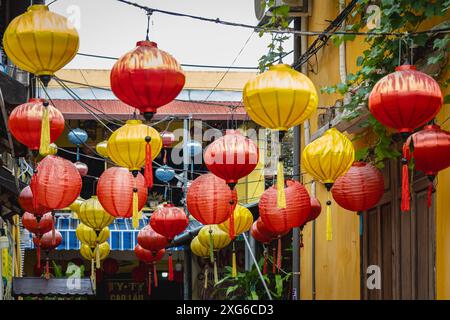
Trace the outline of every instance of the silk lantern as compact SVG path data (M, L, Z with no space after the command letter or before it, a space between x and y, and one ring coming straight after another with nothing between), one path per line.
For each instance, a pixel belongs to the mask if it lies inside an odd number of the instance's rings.
M51 154L52 150L49 143L55 142L60 135L64 130L64 117L60 111L43 99L31 98L28 102L20 105L13 109L8 120L8 127L12 135L20 142L36 153L39 149L40 154Z
M63 158L53 155L49 155L42 160L37 167L37 172L31 182L32 193L36 195L37 201L39 204L53 210L66 208L74 202L80 194L82 183L81 177L73 163Z
M106 259L110 252L110 246L108 242L103 242L98 247L91 248L89 245L83 244L80 247L80 254L87 260L94 262L97 256L97 250L99 250L99 254L100 260L102 260ZM94 265L94 263L91 264Z
M174 169L166 165L163 165L155 170L155 175L157 179L163 182L167 183L171 181L175 176L175 172Z
M78 213L82 203L85 201L82 197L78 197L69 207L69 208L73 213L73 218L78 219Z
M394 72L387 75L378 81L373 88L369 97L369 109L373 116L385 126L395 129L404 136L433 119L439 111L443 102L443 98L441 90L438 83L431 77L426 74L416 70L417 67L410 65L397 66Z
M322 207L320 201L316 198L311 197L311 209L307 219L306 223L315 220L320 215Z
M187 208L191 215L197 220L203 224L218 224L223 222L228 219L233 211L230 212L230 206L234 211L237 201L237 194L236 190L230 190L225 181L210 173L198 177L194 180L188 189L187 194ZM232 204L230 204L230 199L232 199Z
M79 223L76 229L76 236L81 243L89 246L92 248L97 248L102 243L106 242L110 235L110 231L108 227L105 227L99 231L96 231L90 227L87 226L82 223ZM97 270L100 266L100 250L97 250L97 255L96 260Z
M44 214L42 217L37 217L33 214L26 211L22 217L22 224L25 229L34 234L37 239L39 240L43 234L52 231L54 222L53 220L53 216L49 213ZM37 255L38 267L40 268L41 264L40 263L40 245L37 245L36 251Z
M31 213L36 216L41 216L50 211L52 210L43 206L38 203L36 198L34 197L30 186L26 186L20 193L18 199L18 201L22 209L27 212Z
M257 241L262 243L264 251L263 252L264 261L263 264L263 274L267 274L267 270L268 250L267 245L275 238L269 233L265 233L260 231L258 227L258 221L255 221L252 225L250 231L251 236ZM273 273L275 273L276 259L276 250L274 247L273 264Z
M41 236L33 236L33 241L34 245L39 247L41 248L37 250L43 249L46 253L46 264L45 271L46 269L45 275L46 279L49 279L49 262L48 253L52 250L56 249L62 242L62 236L60 232L56 230L55 229L55 233L51 232L51 231L46 233ZM40 261L38 265L40 266Z
M329 193L336 179L348 171L354 161L355 153L352 142L344 135L334 128L330 128L321 137L308 144L304 149L302 155L302 163L306 171L315 179L323 183L328 191L328 195L326 217L326 237L328 241L332 240L331 204Z
M190 248L192 253L197 256L199 257L206 258L210 255L208 246L204 246L199 240L197 235L192 240L190 244ZM206 263L204 270L204 288L206 289L208 286L209 269L209 265L207 264Z
M75 57L79 46L79 38L78 33L66 17L60 15L49 11L46 5L37 4L29 7L26 12L18 16L11 21L6 30L3 37L3 46L8 57L15 65L22 69L40 77L46 87L54 73L62 68Z
M358 212L368 210L376 205L384 194L384 179L382 173L376 167L369 163L356 161L353 164L347 172L336 180L331 190L334 199L338 205L347 210Z
M119 167L112 167L103 172L98 181L97 188L97 197L103 208L112 216L117 217L130 218L133 214L133 191L135 187L137 188L138 204L137 211L139 212L145 205L148 194L148 191L145 184L145 180L142 174L138 173L134 179L132 174L125 168Z
M146 120L150 120L159 107L163 106L174 100L181 91L185 83L185 76L178 62L168 53L158 48L156 42L146 41L139 41L134 49L123 56L115 63L111 71L110 79L112 91L120 100L133 107L138 109L144 116Z
M153 252L142 247L138 244L135 248L134 251L135 255L138 259L139 260L153 267L154 285L156 287L158 287L158 279L157 275L156 262L161 261L165 253L165 249L162 249L155 252ZM151 295L151 289L152 285L151 280L151 269L149 269L148 282L148 294Z
M408 160L414 159L414 166L415 170L421 171L429 178L428 196L427 203L429 208L431 205L434 179L438 172L445 169L450 166L450 132L443 130L437 125L427 125L421 130L411 135L404 145L404 157ZM406 169L406 182L402 184L406 187L407 195L406 199L402 199L402 210L407 212L410 208L409 205L410 203L409 188L408 169Z
M202 151L202 144L199 142L195 140L189 140L188 142L187 140L186 146L188 153L189 157L193 157L199 155Z
M173 144L175 141L175 137L174 133L164 130L166 131L162 131L160 135L161 135L162 143L164 149L163 164L166 165L167 163L167 157L168 149L172 148Z
M97 232L100 232L104 228L111 224L114 220L114 217L107 212L105 210L102 206L97 197L97 196L93 195L90 199L84 201L81 205L78 213L78 217L81 222L85 225L93 229Z
M225 181L229 186L233 190L239 179L245 177L253 171L258 163L259 159L259 150L255 143L251 140L245 137L238 131L232 130L228 130L224 136L211 143L207 148L204 155L205 164L212 173ZM234 215L232 214L234 209L234 200L230 199L230 223L229 232L232 239L235 237L234 224Z
M233 214L234 218L234 222L235 234L238 235L250 230L253 222L253 216L249 209L245 207L238 204L234 210ZM218 225L220 229L221 229L225 232L229 233L230 219L229 219L224 222Z
M87 165L88 164L86 164L82 162L78 161L74 163L74 164L81 177L83 177L87 175L89 169Z
M107 140L104 140L96 144L96 148L95 148L97 153L104 158L108 158L107 144Z
M158 251L166 247L169 243L168 238L156 232L151 226L152 225L147 225L139 231L137 239L139 245L145 249L156 253Z
M76 161L78 162L80 159L79 149L80 145L84 144L86 143L88 139L88 135L86 131L82 129L78 128L75 128L68 133L68 139L71 143L76 145L77 148L76 153Z

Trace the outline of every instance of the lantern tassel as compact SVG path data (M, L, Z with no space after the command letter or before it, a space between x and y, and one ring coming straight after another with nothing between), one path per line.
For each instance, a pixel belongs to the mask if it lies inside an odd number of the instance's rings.
M234 240L235 238L235 229L234 216L234 212L233 208L234 200L230 200L230 210L229 227L229 235L231 240Z
M169 253L168 264L169 271L169 275L168 277L169 281L173 281L174 279L173 264L172 253Z
M281 268L282 254L282 247L281 236L278 236L278 249L277 262L277 266L278 272Z
M167 150L165 147L164 149L163 164L166 165L167 163Z
M95 276L95 266L94 259L91 259L91 279L93 287L95 288L96 277Z
M153 264L153 268L154 280L154 284L155 288L158 287L158 276L157 271L156 264Z
M408 161L406 156L408 151L408 145L405 143L403 146L403 153L402 164L403 162L402 171L402 190L401 207L401 211L405 212L410 210L410 202L409 181L409 174Z
M38 242L36 250L37 252L37 266L39 270L41 267L41 253L40 242L41 236L38 237Z
M276 272L277 259L276 258L276 249L274 246L272 249L272 273L275 274Z
M134 229L137 229L139 226L138 207L138 197L137 188L134 188L133 192L132 209L132 225Z
M432 203L433 184L433 182L430 182L428 186L427 201L427 207L430 208Z
M233 241L232 254L232 277L235 278L237 277L237 271L236 254L235 245Z
M46 155L51 153L50 144L50 126L49 119L48 102L44 102L43 105L42 119L41 126L41 131L40 142L39 153L42 155Z
M332 239L332 225L331 206L331 202L329 199L327 203L326 214L326 239L327 241L331 241Z
M53 212L52 213L52 245L55 245L56 243L56 238L55 221L55 216Z
M284 187L285 186L284 175L284 167L282 162L281 159L278 163L277 178L277 207L280 208L286 208L286 199Z
M153 185L153 179L152 158L152 151L150 142L151 138L147 135L146 140L147 143L146 146L145 164L144 171L144 175L147 187L147 188L151 189Z
M205 267L204 276L205 280L204 278L204 288L207 289L208 285L209 270L209 266L207 264Z
M151 268L148 273L148 282L147 280L148 288L148 296L151 296L151 289L152 285L152 281L151 279L152 277Z
M210 239L210 260L212 264L214 261L214 246L212 232L213 232L211 228L209 231Z
M219 280L218 277L218 272L217 263L215 259L214 262L214 280L215 284L217 284Z
M45 278L48 280L50 278L49 267L49 259L47 255L46 259L45 274Z
M96 249L96 268L99 269L100 269L100 251L99 244L97 243L96 247L95 251Z

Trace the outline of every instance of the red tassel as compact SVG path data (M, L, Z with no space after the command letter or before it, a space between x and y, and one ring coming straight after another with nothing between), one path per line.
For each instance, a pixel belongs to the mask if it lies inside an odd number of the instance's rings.
M407 156L408 152L409 152L408 145L405 143L403 146L403 153L402 164L403 162L402 171L402 190L401 207L401 211L405 212L410 210L410 202L409 181L409 172Z
M234 212L233 207L234 201L232 200L230 200L230 212L231 212L229 220L229 235L231 240L234 240L235 238L235 234L234 217Z
M433 183L431 181L428 186L427 203L428 208L432 207L431 206L432 200L433 187Z
M35 211L37 207L38 209L37 194L38 186L37 177L37 173L35 173L32 177L30 183L30 187L33 197L33 208Z
M152 278L151 270L150 268L148 275L148 295L151 296L151 292L152 282L151 278Z
M49 269L49 260L47 256L46 261L46 265L45 278L48 280L50 278Z
M169 273L169 281L173 281L174 280L173 265L172 253L169 253L168 263Z
M52 213L52 245L55 245L56 243L56 239L55 222L55 216L53 212Z
M37 251L37 266L39 270L41 267L41 254L40 241L41 237L39 236L37 237L38 241L38 244L36 249Z
M167 150L168 149L164 148L164 152L163 163L165 166L167 163Z
M147 187L147 188L151 189L153 185L153 181L152 162L152 151L151 147L150 140L149 140L146 145L146 155L145 160L144 175Z
M277 273L276 272L276 267L277 263L276 260L277 262L276 257L276 248L274 247L272 248L273 256L272 271L273 274Z
M154 281L155 288L158 287L158 277L157 273L156 264L153 264Z
M282 247L281 241L281 237L279 235L278 240L278 250L277 263L277 267L279 271L281 268L281 261L282 257L281 253Z

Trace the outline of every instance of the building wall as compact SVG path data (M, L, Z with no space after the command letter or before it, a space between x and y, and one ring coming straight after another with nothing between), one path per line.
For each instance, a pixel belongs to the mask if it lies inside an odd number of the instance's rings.
M325 230L326 225L325 204L327 200L327 193L323 185L317 184L316 193L322 205L322 213L316 221L316 234L315 239L316 249L315 260L316 284L316 299L360 299L360 274L365 271L360 269L359 219L356 214L342 209L336 204L332 203L332 215L333 237L332 241L326 241ZM447 209L450 205L447 194L450 186L450 169L439 173L436 197L437 210L436 215L436 283L438 299L450 299L450 255L450 235L447 231L450 227L450 216ZM317 53L317 63L315 58L311 59L308 75L315 85L317 90L324 86L340 83L339 72L339 48L330 43ZM304 228L304 246L301 250L301 276L300 280L301 292L301 299L312 299L312 222ZM323 30L338 13L338 0L323 2L313 1L312 15L309 19L309 30ZM347 63L347 74L356 71L356 59L366 48L358 36L355 41L346 43ZM330 106L335 104L336 99L343 99L339 96L319 93L319 107ZM318 114L324 112L320 110L310 118L311 135L318 129ZM450 116L450 112L445 107L438 117L438 124ZM439 23L441 19L436 19L423 24L422 28L426 29ZM302 148L304 148L304 136L302 127ZM443 128L450 129L450 120ZM365 142L361 141L354 148L360 147ZM312 178L307 176L304 181L309 182ZM316 38L311 37L309 44Z

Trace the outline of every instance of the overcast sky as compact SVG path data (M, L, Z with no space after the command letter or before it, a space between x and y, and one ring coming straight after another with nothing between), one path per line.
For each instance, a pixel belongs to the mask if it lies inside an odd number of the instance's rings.
M119 2L115 0L59 0L50 6L51 10L66 16L76 16L79 11L80 52L85 53L119 57L134 47L137 40L145 39L147 20L145 12L139 9ZM230 65L237 55L252 32L250 29L221 25L157 13L152 15L151 40L157 42L160 48L172 54L180 63L208 65ZM173 11L255 25L257 21L254 12L254 0L130 0L140 4L164 10ZM267 52L268 36L261 38L255 32L235 63L236 66L256 66L260 56ZM109 60L103 60L77 56L66 68L110 69L114 62ZM292 40L288 40L285 45L286 51L292 50ZM284 61L290 64L292 55Z

